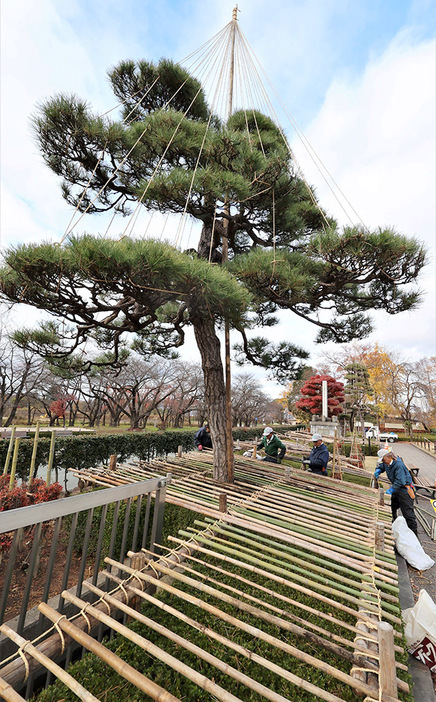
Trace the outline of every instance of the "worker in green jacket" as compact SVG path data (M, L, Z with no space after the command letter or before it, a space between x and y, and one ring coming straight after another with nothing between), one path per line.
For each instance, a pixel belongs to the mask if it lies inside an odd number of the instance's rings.
M278 438L271 427L265 427L261 441L257 446L257 450L264 449L266 455L264 460L275 463L280 463L285 454L286 448L285 446Z

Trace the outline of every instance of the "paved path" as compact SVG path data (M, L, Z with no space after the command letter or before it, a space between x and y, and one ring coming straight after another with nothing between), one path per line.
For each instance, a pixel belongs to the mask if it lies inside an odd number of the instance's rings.
M410 463L419 468L419 478L428 485L435 485L436 473L436 455L434 456L410 444L403 442L400 442L389 445L394 453L402 457L407 466Z
M421 589L425 589L436 603L436 565L426 571L418 571L407 565L404 560L400 557L399 569L400 601L403 609L412 606L417 599ZM412 464L419 468L419 477L424 484L435 485L436 473L436 457L410 444L400 442L390 445L394 453L401 456L406 465ZM414 694L415 702L436 702L436 677L432 679L427 668L415 660L410 658L410 669L414 682ZM436 542L431 540L418 521L418 537L425 552L436 562ZM429 513L433 513L429 500L423 497L418 497L417 505ZM408 574L410 585L407 581Z
M420 468L419 477L422 481L432 486L435 485L436 473L436 458L414 446L401 442L391 445L393 452L401 456L407 465L411 463ZM425 589L436 603L436 564L431 569L421 572L409 567L408 569L415 601L416 601L420 589ZM436 542L431 539L426 533L418 521L418 537L426 553L436 562ZM436 516L429 499L418 494L416 505L426 511L428 514Z

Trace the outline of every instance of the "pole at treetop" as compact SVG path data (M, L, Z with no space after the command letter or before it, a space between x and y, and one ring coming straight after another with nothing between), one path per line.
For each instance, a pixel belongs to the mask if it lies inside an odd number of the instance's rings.
M225 320L225 376L226 398L226 446L227 468L227 480L229 483L234 481L234 459L233 446L232 423L231 390L230 344L230 333L228 320ZM235 44L235 37L238 7L236 6L233 10L232 16L231 33L231 51L229 85L228 118L231 116L233 107L234 60ZM224 208L222 251L222 262L228 261L228 231L230 211L230 206L226 197Z

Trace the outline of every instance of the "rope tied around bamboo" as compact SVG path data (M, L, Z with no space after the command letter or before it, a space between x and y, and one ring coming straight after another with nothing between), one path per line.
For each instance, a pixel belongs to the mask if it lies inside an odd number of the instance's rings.
M308 663L365 694L370 694L374 689L370 686L355 680L348 675L319 659L306 653L291 645L266 633L262 630L232 616L195 596L180 590L164 582L142 572L141 576L150 584L172 593L205 610L225 621L245 631L253 637L261 639L273 645L299 660ZM223 600L236 605L235 599L225 596L223 592L216 595L213 589L196 582L175 571L171 571L157 562L156 566L163 573L194 587L202 592L213 594ZM132 569L106 557L105 562L112 566L115 566L127 573L131 573ZM267 617L265 613L261 614L256 610L257 615L267 620L277 622L277 618L272 616ZM253 607L239 603L239 608L248 612L254 612Z

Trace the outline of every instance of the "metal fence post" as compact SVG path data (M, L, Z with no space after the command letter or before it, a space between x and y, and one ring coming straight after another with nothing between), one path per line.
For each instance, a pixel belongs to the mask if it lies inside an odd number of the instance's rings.
M156 554L160 554L160 547L155 545L161 543L162 536L164 512L166 495L166 489L171 479L171 474L167 474L167 480L159 482L159 487L156 491L152 526L150 544L150 551Z

